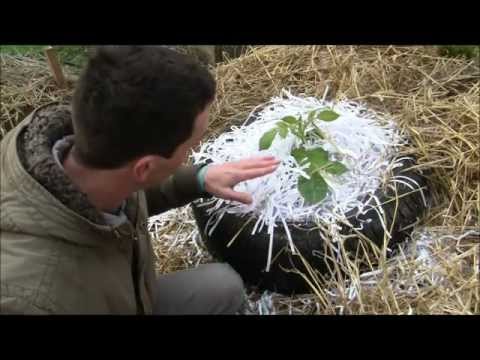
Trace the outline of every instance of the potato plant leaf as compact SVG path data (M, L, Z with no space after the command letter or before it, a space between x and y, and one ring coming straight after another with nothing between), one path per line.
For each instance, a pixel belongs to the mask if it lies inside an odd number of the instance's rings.
M300 193L308 204L314 204L318 203L324 199L327 194L328 190L328 186L322 176L318 174L314 174L308 179L304 177L300 177L298 181L298 189Z
M259 142L259 146L260 150L264 150L269 148L271 145L276 135L278 130L276 128L274 129L273 129L264 133Z
M323 110L318 114L317 118L324 121L328 121L327 122L336 120L339 116L340 115L331 110Z

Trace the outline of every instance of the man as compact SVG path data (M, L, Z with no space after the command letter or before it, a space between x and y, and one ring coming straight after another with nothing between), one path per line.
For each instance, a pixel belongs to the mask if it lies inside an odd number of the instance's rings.
M245 203L253 201L249 194L236 192L233 188L239 182L272 173L279 163L271 157L244 160L240 162L187 167L181 166L192 147L196 146L207 128L209 110L215 94L215 82L208 71L188 57L166 47L100 47L89 61L76 87L71 108L58 104L49 104L34 111L1 141L1 312L31 314L204 314L211 313L234 314L240 311L245 300L242 279L227 264L207 264L192 270L164 275L157 278L154 271L154 255L146 227L147 217L183 205L201 197L215 196Z

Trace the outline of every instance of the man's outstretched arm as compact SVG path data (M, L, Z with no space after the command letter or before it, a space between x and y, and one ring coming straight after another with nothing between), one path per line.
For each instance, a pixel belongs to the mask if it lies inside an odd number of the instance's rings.
M204 165L208 167L203 169L203 166L185 166L180 168L161 185L150 189L146 191L149 214L151 216L168 210L174 208L183 206L199 198L213 196L229 200L237 201L248 204L252 201L250 194L238 192L233 190L234 186L241 182L263 176L272 173L278 167L279 161L271 157L259 157L229 163Z

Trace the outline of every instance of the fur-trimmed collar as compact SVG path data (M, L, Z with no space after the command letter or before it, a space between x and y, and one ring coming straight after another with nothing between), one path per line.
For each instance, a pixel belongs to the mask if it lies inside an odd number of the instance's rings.
M31 122L19 137L18 148L20 159L28 173L54 196L66 206L80 215L97 224L104 225L105 221L101 213L95 209L93 205L88 201L86 194L82 193L69 179L64 172L58 165L53 156L52 149L56 142L66 136L73 134L73 129L70 109L67 105L52 104L37 111L34 115ZM61 160L64 157L69 147L63 147L60 151Z

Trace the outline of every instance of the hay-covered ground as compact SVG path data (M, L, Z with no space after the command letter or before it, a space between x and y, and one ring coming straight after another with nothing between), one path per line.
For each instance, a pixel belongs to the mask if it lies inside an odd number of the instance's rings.
M246 120L252 109L286 88L296 94L321 97L328 85L328 98L362 101L375 110L390 114L411 137L412 142L407 152L417 156L419 167L432 170L431 180L435 190L435 205L427 218L417 227L412 241L391 258L381 258L375 270L361 274L353 265L348 281L334 278L326 284L320 284L314 272L304 272L312 287L312 294L292 297L249 291L250 307L246 312L252 314L467 314L480 313L479 259L480 201L480 76L479 59L455 58L440 56L434 47L308 46L268 46L254 48L241 57L219 65L216 70L218 94L211 117L210 137ZM0 84L1 106L0 119L1 137L35 107L50 101L69 100L71 89L57 90L44 61L16 55L2 55ZM160 273L196 267L199 263L213 261L201 244L193 218L188 208L171 211L153 219L150 225Z

